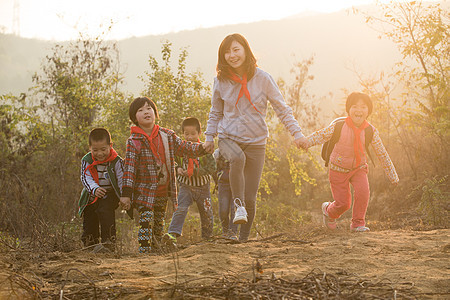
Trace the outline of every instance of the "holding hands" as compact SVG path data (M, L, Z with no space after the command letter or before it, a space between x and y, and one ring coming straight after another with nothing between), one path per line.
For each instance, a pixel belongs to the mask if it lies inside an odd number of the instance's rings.
M203 146L203 147L206 152L212 154L214 151L214 142L212 141L207 141L201 145Z
M184 176L188 176L187 170L184 169L180 167L178 168L177 169L177 174L180 175Z
M131 208L131 199L128 197L120 197L120 201L119 204L121 208L121 209L128 210Z
M300 137L302 138L295 139L294 142L296 146L298 149L302 148L304 150L308 150L309 146L308 139L305 137Z

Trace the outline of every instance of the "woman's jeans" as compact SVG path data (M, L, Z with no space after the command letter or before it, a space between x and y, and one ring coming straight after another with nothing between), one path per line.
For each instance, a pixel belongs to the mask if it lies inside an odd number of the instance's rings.
M248 222L241 225L239 240L244 241L248 240L252 223L254 219L256 211L256 199L265 159L265 145L241 144L229 139L219 139L219 150L221 154L230 164L230 173L229 177L232 195L233 200L237 198L241 199L245 204L248 215Z
M235 214L234 209L233 199L230 186L229 179L229 173L227 170L225 179L223 176L218 180L218 193L219 211L219 215L222 227L223 234L228 235L231 233L235 236L237 233L238 225L232 222Z

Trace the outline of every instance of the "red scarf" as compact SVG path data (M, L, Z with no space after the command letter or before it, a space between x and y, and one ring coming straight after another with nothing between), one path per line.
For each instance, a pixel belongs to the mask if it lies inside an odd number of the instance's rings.
M241 84L241 88L239 92L238 98L235 104L235 106L236 108L241 97L245 94L245 95L250 103L257 112L261 113L255 106L252 102L251 99L250 94L247 88L247 75L245 72L241 80L235 73L231 72L230 71L231 74L230 79L237 83Z
M149 143L151 150L154 156L159 160L161 160L156 146L154 142L153 142L156 137L158 136L160 126L155 124L152 130L152 132L150 136L141 128L137 126L132 126L131 129L131 133L138 133L144 135L147 139Z
M361 160L360 154L361 152L365 156L364 152L364 148L362 143L361 140L361 133L365 128L369 126L369 124L365 119L364 122L358 127L356 127L350 117L349 115L345 120L346 124L353 130L355 136L354 143L354 149L356 160L356 167L360 166Z
M199 167L199 163L197 159L195 159L189 158L188 162L188 166L187 173L189 178L192 177L194 169L194 162L197 166L197 168ZM197 142L199 142L200 144L200 142L199 138Z
M102 161L100 161L96 160L92 154L91 152L91 154L93 161L93 163L87 166L84 171L85 175L88 169L92 177L97 184L99 183L99 179L97 169L94 167L97 165L113 161L118 155L116 151L111 147L110 152L110 154L106 160ZM95 197L94 201L91 204L96 202L98 198L99 197Z

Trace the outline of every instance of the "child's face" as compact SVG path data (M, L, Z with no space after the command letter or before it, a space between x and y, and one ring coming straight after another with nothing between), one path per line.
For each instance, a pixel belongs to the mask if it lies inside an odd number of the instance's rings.
M353 122L355 126L359 126L367 119L369 111L369 109L366 103L362 100L359 100L349 108L349 115Z
M138 109L136 113L136 120L140 127L145 128L153 128L153 127L155 123L155 113L152 107L147 103L145 103L145 105Z
M95 160L102 161L106 160L109 156L110 155L111 145L107 143L107 139L102 139L104 140L99 140L97 141L93 140L91 141L90 150Z
M230 49L226 50L224 56L225 60L233 69L237 70L242 67L245 61L246 57L245 50L243 46L239 43L237 41L233 41L231 44Z
M184 130L183 133L185 140L192 142L198 142L200 133L197 130L196 126L184 126Z

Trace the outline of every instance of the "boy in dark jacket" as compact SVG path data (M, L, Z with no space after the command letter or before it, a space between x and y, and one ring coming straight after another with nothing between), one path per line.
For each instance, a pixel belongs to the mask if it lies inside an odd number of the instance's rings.
M99 243L99 238L101 235L101 242L106 245L110 245L110 250L114 249L113 245L115 241L116 234L115 225L115 210L118 206L119 198L121 194L122 180L123 171L121 158L112 147L110 134L105 128L94 128L89 135L89 144L90 152L85 155L81 161L81 181L84 187L79 202L79 216L83 216L83 229L82 240L85 246L88 246ZM99 224L101 229L101 234L99 234Z

